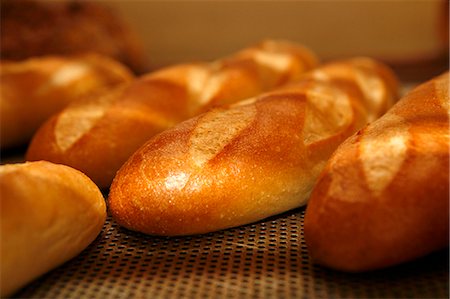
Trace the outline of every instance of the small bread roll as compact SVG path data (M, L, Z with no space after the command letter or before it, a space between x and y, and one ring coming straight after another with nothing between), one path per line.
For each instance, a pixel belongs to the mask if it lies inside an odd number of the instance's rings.
M131 73L126 67L115 61L99 55L92 54L76 57L62 57L50 56L25 60L20 62L4 61L0 63L0 144L2 148L21 145L29 141L34 133L45 120L75 100L102 90L130 81L133 77Z
M80 172L67 166L59 165L43 161L20 164L12 164L0 166L0 227L1 231L0 254L1 259L0 268L0 293L1 297L10 295L37 277L58 266L76 256L94 240L101 230L106 218L106 207L104 199L98 188L90 179Z
M317 264L344 271L355 272L374 270L405 262L447 247L449 243L449 160L450 154L449 143L449 74L446 73L419 86L402 99L381 118L366 127L345 141L335 152L327 164L312 193L306 212L304 230L309 253Z

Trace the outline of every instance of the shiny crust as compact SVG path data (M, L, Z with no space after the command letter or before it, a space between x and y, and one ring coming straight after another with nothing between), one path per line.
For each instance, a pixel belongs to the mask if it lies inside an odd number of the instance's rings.
M71 106L49 120L36 134L28 150L27 160L38 160L43 159L72 166L84 172L102 188L108 188L116 172L135 150L156 134L184 120L213 107L238 101L300 78L300 74L310 69L317 64L317 59L308 49L287 42L268 40L223 59L210 63L184 64L166 68L143 76L125 88L120 88L112 93L107 93L83 104ZM70 142L64 142L62 147L57 138L64 134ZM92 106L96 106L97 117L92 117ZM80 127L80 123L87 124Z
M305 237L310 254L317 263L340 270L357 272L382 268L411 260L448 246L449 238L449 100L448 92L450 74L446 73L419 86L401 100L384 116L344 142L332 156L313 191L306 213L305 224Z
M29 141L40 125L53 114L60 111L70 103L80 98L120 84L131 81L133 77L131 73L126 67L115 61L99 55L85 55L76 57L65 57L49 56L30 59L19 62L4 61L0 63L0 143L2 148L22 145Z
M230 106L213 110L184 122L156 136L139 149L118 172L111 187L108 201L110 212L118 223L128 228L149 234L164 235L180 235L204 233L249 223L305 204L316 179L328 158L340 143L367 123L368 119L378 117L384 112L380 107L386 107L395 100L396 90L392 90L389 81L393 75L386 78L379 70L380 64L367 58L362 68L358 60L338 62L319 68L323 76L319 79L314 71L305 76L300 82ZM364 105L368 100L360 85L351 74L358 73L378 81L380 90L372 91L382 97L374 111L368 111ZM343 72L335 73L327 70L341 67Z
M49 162L42 161L0 166L0 197L1 207L0 211L1 231L0 253L1 259L0 267L1 297L7 296L37 277L67 261L77 255L93 241L102 229L106 216L106 206L102 195L96 185L84 175L78 171L66 166L53 164Z

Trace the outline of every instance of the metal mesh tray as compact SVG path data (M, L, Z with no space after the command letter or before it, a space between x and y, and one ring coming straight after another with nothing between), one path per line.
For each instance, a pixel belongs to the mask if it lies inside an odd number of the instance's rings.
M304 209L299 209L253 224L209 234L183 237L154 237L130 231L120 227L109 217L100 235L82 254L31 283L15 295L21 298L449 298L449 262L447 250L435 253L424 258L392 268L363 274L347 274L326 269L312 264L303 237L303 225Z

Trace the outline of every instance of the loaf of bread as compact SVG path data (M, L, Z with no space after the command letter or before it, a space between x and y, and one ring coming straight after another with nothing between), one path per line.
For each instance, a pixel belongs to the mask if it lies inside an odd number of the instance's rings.
M135 150L156 134L209 108L238 101L299 78L300 74L316 65L318 61L310 51L300 46L280 41L265 41L258 45L241 51L234 55L215 62L177 65L146 75L135 81L129 86L71 106L52 118L38 131L29 148L26 156L28 160L46 160L71 166L84 172L102 188L108 188L117 171Z
M305 237L309 252L316 263L340 270L356 272L378 269L401 263L419 257L448 246L449 240L449 86L449 74L446 73L416 88L395 105L391 110L378 120L372 123L344 142L336 151L327 164L314 189L306 211L305 222Z
M156 136L135 152L118 172L111 186L108 202L111 214L119 224L127 228L149 234L162 235L182 235L204 233L250 223L305 204L316 179L330 155L342 141L366 124L368 120L378 118L396 98L396 78L386 67L372 60L361 58L331 64L315 70L296 83L251 99L226 107L213 109L206 113L186 121Z
M109 5L105 5L99 1L88 1L66 0L59 1L25 0L1 0L0 25L2 29L0 37L0 56L2 60L11 60L18 61L40 56L57 55L63 56L90 53L95 53L115 59L126 65L137 73L142 73L148 70L147 58L144 52L142 42L132 28Z
M119 63L103 56L93 54L76 57L63 57L49 56L25 60L20 62L4 61L0 63L0 143L2 148L21 145L29 141L38 128L53 114L59 111L76 99L130 81L133 77L130 71Z
M106 207L104 199L97 186L82 173L67 166L54 164L49 162L41 161L17 164L0 165L0 215L1 231L0 254L1 259L0 268L0 294L2 298L11 294L29 282L48 271L76 256L93 241L102 229L106 216Z

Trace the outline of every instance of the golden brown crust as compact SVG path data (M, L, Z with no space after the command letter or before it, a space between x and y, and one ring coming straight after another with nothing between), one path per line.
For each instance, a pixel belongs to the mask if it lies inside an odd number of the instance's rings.
M93 241L102 229L106 216L106 206L102 195L96 185L88 178L80 172L69 167L41 161L21 164L1 165L0 170L0 195L1 207L0 211L1 231L0 253L1 259L0 267L1 297L10 295L19 288L34 279L77 255Z
M241 51L229 57L210 63L184 64L166 68L141 77L125 88L118 91L113 95L108 94L100 96L83 104L71 106L64 110L42 127L33 139L27 154L27 160L38 160L43 159L66 164L82 171L90 177L102 188L108 188L116 172L129 156L150 138L156 134L176 124L205 110L223 104L235 102L250 96L254 96L264 91L294 79L317 63L316 57L308 50L300 46L285 42L269 40ZM60 135L65 135L63 143L58 141ZM92 106L96 106L94 115Z
M131 81L133 76L130 71L119 63L103 56L91 54L75 57L62 57L50 56L31 59L19 62L0 62L0 143L2 148L21 145L29 141L41 124L53 114L61 110L70 103L82 97Z
M448 132L449 120L448 73L422 85L414 90L397 104L383 117L347 140L338 149L329 161L314 190L306 211L305 226L305 238L311 255L317 263L341 270L357 272L382 268L410 260L448 246L449 226L449 145Z
M299 82L229 107L215 109L180 124L156 136L140 148L119 171L112 184L109 197L109 210L118 223L130 229L156 235L179 235L204 233L249 223L305 204L316 178L333 150L347 137L367 123L369 112L362 104L367 100L352 76L348 77L345 85L345 76L329 74L326 67L321 68L329 77L318 79L312 73ZM378 78L382 91L373 91L384 96L378 105L384 107L395 93L382 75L378 74L374 67L370 75ZM352 70L359 67L353 60L335 63L342 68ZM333 79L340 79L341 83L335 83Z

